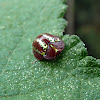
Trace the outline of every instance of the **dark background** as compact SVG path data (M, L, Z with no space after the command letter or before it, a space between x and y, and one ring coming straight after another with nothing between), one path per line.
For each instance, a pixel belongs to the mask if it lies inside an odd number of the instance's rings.
M66 14L66 19L68 20L68 24L69 22L67 29L66 27L66 32L67 34L71 34L71 35L73 34L78 35L85 44L88 51L88 55L98 58L100 58L100 0L68 0L67 5L69 6L67 11Z

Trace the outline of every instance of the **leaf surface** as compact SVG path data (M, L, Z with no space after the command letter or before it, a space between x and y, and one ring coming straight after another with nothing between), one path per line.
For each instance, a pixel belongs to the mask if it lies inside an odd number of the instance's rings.
M73 36L65 35L63 38L62 34L66 25L66 21L62 18L67 7L64 3L66 1L62 0L24 0L24 2L19 0L13 0L9 1L7 0L4 0L0 1L0 20L0 34L0 100L56 100L99 100L100 96L100 77L99 79L100 71L100 61L90 56L87 56L87 50L84 46L84 44L78 37L74 35ZM60 36L64 40L65 44L65 48L61 54L54 60L46 61L48 60L41 61L37 61L33 54L32 53L32 43L36 36L37 36L42 33L49 33Z

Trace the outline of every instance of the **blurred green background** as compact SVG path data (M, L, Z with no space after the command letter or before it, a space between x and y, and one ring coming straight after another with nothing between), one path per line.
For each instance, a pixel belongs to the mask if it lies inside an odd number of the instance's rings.
M67 17L66 19L68 20L69 24L67 29L66 30L68 34L77 34L83 41L86 45L88 52L89 55L97 58L100 58L100 0L68 0L68 6L69 4L68 11L66 13L68 14L66 15Z

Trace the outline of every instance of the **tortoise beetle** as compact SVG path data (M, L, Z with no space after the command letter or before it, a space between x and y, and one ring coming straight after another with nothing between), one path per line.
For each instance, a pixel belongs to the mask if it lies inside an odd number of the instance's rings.
M61 53L64 48L64 46L65 46L63 41L60 37L52 35L48 33L44 33L40 35L36 37L36 38L33 42L32 47L33 45L33 53L35 57L39 60L42 60L44 58L50 60L48 59L53 59L58 55Z

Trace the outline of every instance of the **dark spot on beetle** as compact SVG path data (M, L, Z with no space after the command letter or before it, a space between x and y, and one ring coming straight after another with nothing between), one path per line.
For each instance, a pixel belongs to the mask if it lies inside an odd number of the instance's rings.
M52 52L54 51L53 49Z

